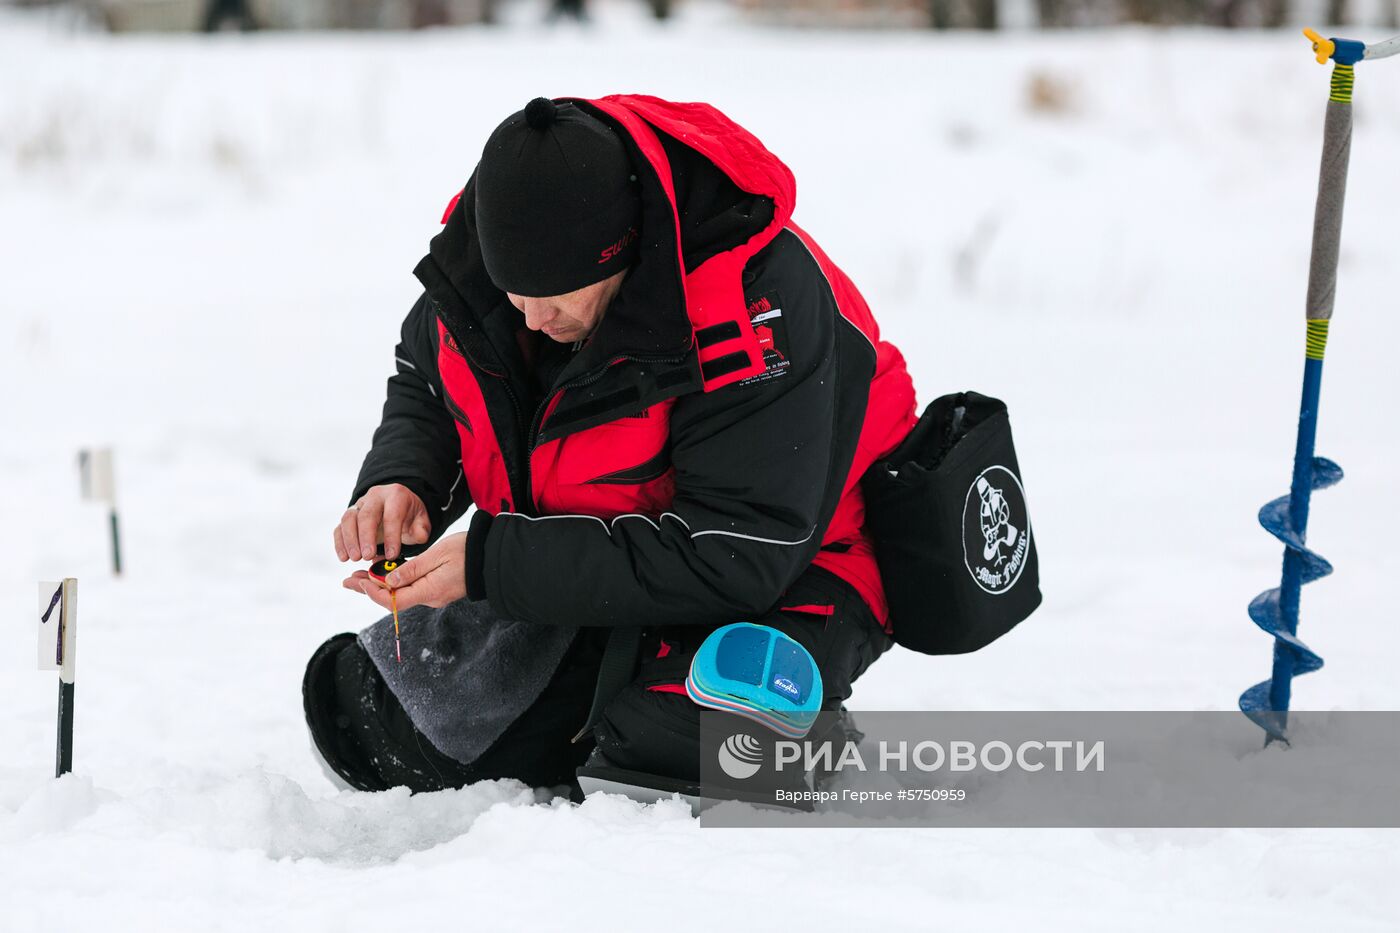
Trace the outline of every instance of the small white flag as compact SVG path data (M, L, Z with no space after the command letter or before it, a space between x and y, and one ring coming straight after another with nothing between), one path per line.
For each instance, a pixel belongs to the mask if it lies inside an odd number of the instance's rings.
M100 501L110 505L115 505L115 490L112 448L91 448L81 450L79 454L79 463L81 478L82 498L88 501Z
M38 649L38 670L58 670L62 667L63 635L62 629L63 615L63 587L61 582L49 581L38 583L38 623L37 627Z

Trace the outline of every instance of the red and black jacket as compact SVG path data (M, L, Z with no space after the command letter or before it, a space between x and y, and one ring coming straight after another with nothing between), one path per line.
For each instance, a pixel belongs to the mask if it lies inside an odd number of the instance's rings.
M475 179L467 184L415 272L426 290L405 320L383 418L359 477L355 497L376 484L399 482L414 490L433 512L435 536L476 503L467 543L468 595L488 599L502 618L573 625L719 624L751 618L771 608L808 565L816 563L851 583L883 622L887 616L881 580L863 526L860 475L904 438L915 421L915 394L900 353L885 342L856 287L791 220L796 185L790 171L751 135L710 106L621 95L573 102L608 123L628 145L643 189L642 253L591 339L542 387L533 364L547 339L524 328L523 317L492 284L483 266L474 223Z

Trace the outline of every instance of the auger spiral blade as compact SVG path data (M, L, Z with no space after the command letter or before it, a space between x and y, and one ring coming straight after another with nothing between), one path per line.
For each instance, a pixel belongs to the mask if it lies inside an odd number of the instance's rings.
M1292 494L1269 501L1259 512L1259 523L1285 546L1282 585L1259 594L1249 605L1248 614L1258 627L1275 638L1273 676L1249 688L1239 698L1240 709L1267 733L1266 741L1286 741L1287 717L1292 678L1322 668L1323 659L1296 635L1300 586L1331 574L1333 568L1329 562L1305 546L1305 529L1296 528L1291 516L1297 513ZM1305 487L1309 492L1333 486L1343 478L1343 471L1335 462L1321 457L1312 457L1307 465L1311 476ZM1305 523L1307 505L1302 508Z

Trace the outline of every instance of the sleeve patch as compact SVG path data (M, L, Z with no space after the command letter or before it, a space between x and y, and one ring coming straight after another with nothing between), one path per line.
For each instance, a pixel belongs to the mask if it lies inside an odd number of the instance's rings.
M770 292L755 298L746 299L749 324L757 338L765 366L764 372L743 380L738 384L748 385L766 382L784 375L790 366L789 346L781 299L777 292Z

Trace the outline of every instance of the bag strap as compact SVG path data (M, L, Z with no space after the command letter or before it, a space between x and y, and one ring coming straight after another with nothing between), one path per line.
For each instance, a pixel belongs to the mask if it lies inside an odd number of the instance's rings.
M637 626L617 627L611 631L600 665L593 701L586 722L571 741L575 744L588 735L601 719L604 708L634 679L643 629Z

